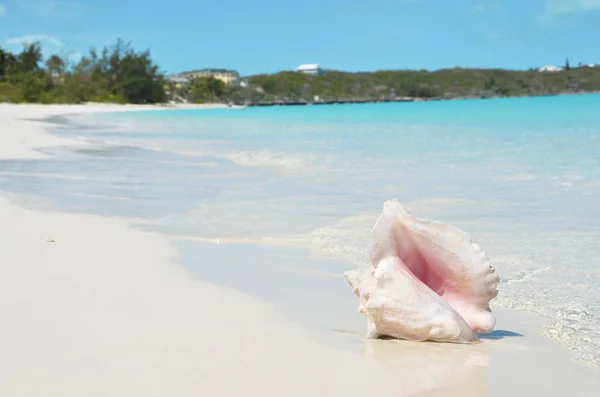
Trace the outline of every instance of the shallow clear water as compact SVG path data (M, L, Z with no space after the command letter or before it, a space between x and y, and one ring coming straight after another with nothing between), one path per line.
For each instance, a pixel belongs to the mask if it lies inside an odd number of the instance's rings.
M94 143L85 149L52 149L53 160L0 161L0 190L42 197L48 204L63 210L141 218L139 227L203 241L224 240L288 245L330 254L357 266L366 264L370 230L386 199L398 198L417 216L446 221L464 229L486 250L502 278L498 303L508 307L532 310L550 318L544 333L571 349L579 362L600 366L600 293L595 284L600 278L600 95L575 96L469 101L237 109L164 111L73 117L69 128L56 128L56 133ZM337 269L319 269L325 273L338 274Z

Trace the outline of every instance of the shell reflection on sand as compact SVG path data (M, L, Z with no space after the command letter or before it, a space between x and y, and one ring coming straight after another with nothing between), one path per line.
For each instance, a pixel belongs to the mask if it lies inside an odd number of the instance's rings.
M387 371L396 373L402 386L398 392L398 396L439 396L484 397L489 395L487 386L486 369L490 364L490 357L484 345L444 345L430 342L420 343L398 340L370 340L366 341L364 351L365 357L369 359L373 365L380 365Z

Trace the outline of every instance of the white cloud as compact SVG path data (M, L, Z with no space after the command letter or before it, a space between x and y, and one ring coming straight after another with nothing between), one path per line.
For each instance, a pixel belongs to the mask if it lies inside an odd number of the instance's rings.
M6 13L6 6L4 4L0 3L0 17L4 16Z
M38 41L43 44L49 45L60 48L64 47L64 43L55 37L43 35L26 35L28 36L15 37L5 40L4 42L6 45L19 46L24 43L30 44Z
M570 13L576 12L595 11L600 11L600 0L546 0L546 4L545 13L552 15Z
M23 43L30 44L34 42L40 42L42 46L42 52L45 59L52 55L58 55L69 62L76 63L80 61L84 54L69 49L67 45L62 41L55 37L47 35L26 35L19 37L14 37L0 42L0 46L4 45L15 51L19 51Z

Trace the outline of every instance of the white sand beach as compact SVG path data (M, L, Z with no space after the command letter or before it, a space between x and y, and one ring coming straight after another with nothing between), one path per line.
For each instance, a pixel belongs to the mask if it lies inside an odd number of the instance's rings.
M3 323L0 329L0 395L14 397L149 396L368 396L597 396L600 389L600 371L571 362L569 353L540 334L539 329L544 320L529 313L493 307L498 316L496 331L474 346L393 341L366 341L359 335L339 335L355 348L340 348L315 337L312 330L283 318L269 303L232 289L193 279L176 261L177 253L169 238L133 229L128 220L21 208L2 195L2 180L0 175L0 311ZM95 105L58 106L0 104L0 171L4 160L44 158L36 148L83 144L46 133L44 122L34 121L53 115L93 112L144 110L145 106ZM248 252L233 249L228 252L230 262L243 264ZM197 261L216 260L207 254ZM353 306L350 311L360 319Z

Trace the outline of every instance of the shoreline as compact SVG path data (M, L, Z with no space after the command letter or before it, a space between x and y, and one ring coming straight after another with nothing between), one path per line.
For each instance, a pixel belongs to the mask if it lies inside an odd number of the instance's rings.
M269 249L250 250L242 244L196 244L194 256L182 254L171 237L134 230L125 219L24 209L9 202L0 191L0 238L9 244L0 252L0 264L4 265L0 301L9 327L1 332L4 355L0 363L9 380L0 384L0 390L9 395L184 395L210 394L229 395L258 391L270 395L358 395L374 392L381 395L466 396L531 395L595 395L599 373L570 361L567 351L543 336L538 329L545 319L527 312L493 307L498 316L497 330L474 347L393 341L363 341L364 318L356 312L357 301L343 280L331 279L322 300L302 306L308 319L335 323L340 330L319 330L294 321L295 313L288 308L289 301L277 302L261 299L252 291L226 284L232 280L252 288L261 288L227 271L251 260L253 273L269 277L274 286L286 286L282 277L271 274L267 264L276 264ZM50 135L38 119L48 116L49 109L32 108L17 111L0 106L0 123L11 126L0 133L0 160L46 157L37 148L83 143ZM187 262L215 269L226 282L194 276ZM310 287L308 278L293 287L300 289ZM306 255L298 261L326 261ZM31 120L21 120L23 114L29 114ZM219 382L220 377L237 380Z
M49 105L41 104L8 104L0 103L0 120L2 120L3 129L0 133L1 144L0 149L0 159L32 159L49 157L38 151L41 149L62 146L86 146L85 142L61 137L48 133L45 127L51 123L47 120L56 117L66 117L89 114L125 112L156 111L164 111L186 109L213 109L232 108L226 105L213 104L209 105L125 105L97 103L75 104L71 105L53 104ZM19 133L9 133L12 128L19 128ZM23 128L23 123L27 123L27 128Z
M189 270L174 263L177 252L169 238L132 229L127 220L98 216L22 209L0 195L0 218L9 222L0 224L0 240L12 242L0 255L0 263L11 264L0 284L0 303L8 326L0 332L3 355L0 364L7 381L0 382L2 394L15 396L54 395L66 396L91 395L162 396L172 394L186 396L206 392L217 395L235 395L259 391L267 396L345 395L358 397L372 391L383 396L491 396L543 394L549 396L579 395L593 396L599 384L596 371L570 362L565 351L538 333L544 319L526 312L494 307L498 320L496 331L481 337L483 343L466 345L363 340L364 320L355 310L356 304L349 288L339 279L343 300L353 303L340 318L341 329L317 330L285 317L285 306L258 299L250 293L190 277ZM213 244L202 258L218 258L214 266L230 268L231 263L248 259L250 252L242 247L223 249L221 256L214 256ZM311 316L333 321L323 307Z
M373 98L341 98L315 101L295 100L278 100L260 101L252 103L246 103L234 105L234 106L253 107L300 106L350 104L398 103L425 102L459 101L464 100L484 100L507 99L532 98L585 95L598 95L600 91L591 91L587 92L568 92L526 95L487 95L444 97L395 97Z
M481 337L482 343L471 345L417 343L402 341L364 340L364 318L355 311L356 301L343 281L339 279L343 298L353 304L343 308L342 329L316 330L283 316L286 308L232 288L199 280L173 261L177 254L169 238L132 229L127 220L97 216L22 209L0 195L0 218L11 223L0 225L0 240L12 242L0 255L3 264L10 263L0 284L0 302L8 327L2 330L0 367L7 378L0 385L3 394L15 396L54 395L66 396L91 395L162 396L172 394L191 396L202 392L220 395L260 392L267 396L345 395L358 397L372 391L383 396L471 396L475 397L542 394L556 397L567 395L593 396L599 384L597 372L570 362L565 351L538 333L544 319L526 312L494 307L498 322L495 332ZM230 263L218 262L215 266L230 268L232 262L247 260L252 251L228 248L217 259L229 257ZM329 313L318 310L317 317L331 320ZM209 248L204 258L215 258ZM24 381L33 377L37 382Z

